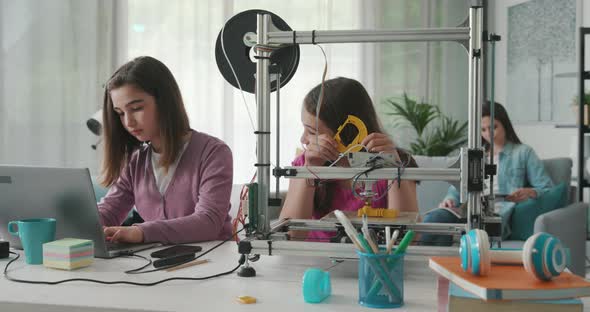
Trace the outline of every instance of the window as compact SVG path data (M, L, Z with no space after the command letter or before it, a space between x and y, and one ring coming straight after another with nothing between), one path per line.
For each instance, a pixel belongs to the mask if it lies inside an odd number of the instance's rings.
M0 57L0 144L0 163L45 166L90 167L93 174L98 173L98 154L90 147L97 139L86 127L85 121L99 108L103 94L102 86L112 71L113 6L111 1L52 1L24 0L20 1L0 1L0 39L2 43L2 53Z
M225 21L234 15L247 9L262 8L278 15L296 30L364 29L456 26L464 20L467 14L467 1L452 0L440 1L415 1L411 0L379 1L345 0L305 1L157 1L129 0L128 5L128 58L143 55L151 55L160 59L171 68L181 87L193 128L219 137L229 144L234 154L234 183L248 182L255 170L255 138L240 93L224 81L216 67L214 52L215 40ZM378 106L384 98L406 92L415 97L422 98L451 111L463 112L467 99L467 63L465 50L456 43L386 43L382 44L340 44L324 45L328 62L328 77L347 76L363 82ZM295 155L302 129L299 117L303 98L308 91L320 82L325 60L319 48L302 44L300 65L293 78L281 91L281 129L280 166L289 165ZM247 93L246 100L251 113L255 119L255 103L253 95ZM276 125L274 92L271 96L272 108L271 117L273 136ZM274 136L272 142L271 162L275 163ZM282 188L286 187L287 181L282 178ZM391 126L388 120L383 120L385 126ZM461 113L461 118L466 119L466 114Z
M235 183L248 182L254 172L255 154L255 139L241 95L223 79L217 69L214 53L215 40L226 20L241 11L256 8L264 8L277 14L296 30L364 29L457 26L467 14L466 0L340 0L294 1L254 0L194 1L190 0L68 1L23 0L1 2L2 72L0 76L0 145L11 147L0 149L0 162L36 165L90 167L93 174L98 174L100 154L90 148L97 138L86 129L85 121L102 105L103 85L115 68L134 56L150 55L162 60L173 72L181 88L193 128L216 136L227 142L233 150L235 162ZM412 96L440 105L444 110L460 115L466 104L467 62L463 48L455 43L383 43L379 44L341 44L323 45L327 55L328 77L347 76L361 81L367 88L379 110L384 98L408 92ZM299 117L303 96L320 81L325 59L317 46L302 45L299 69L291 81L281 91L281 133L280 166L289 165L295 155L302 129ZM403 143L404 135L394 129L394 121L382 119L395 140ZM255 116L254 95L246 94L246 101L251 113ZM274 136L275 106L273 93L271 119ZM274 138L271 161L275 163ZM283 178L283 188L289 182Z

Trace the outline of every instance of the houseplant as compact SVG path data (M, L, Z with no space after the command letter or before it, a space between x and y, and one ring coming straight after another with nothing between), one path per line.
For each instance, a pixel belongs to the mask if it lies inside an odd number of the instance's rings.
M589 124L590 126L590 91L585 90L584 94L583 117L584 125L588 126ZM575 114L575 119L577 124L579 121L579 106L578 95L574 96L574 97L571 105Z
M394 98L389 98L385 100L385 105L387 109L383 112L385 115L392 116L398 119L401 123L396 123L397 126L408 127L412 129L415 133L415 140L409 144L409 149L411 153L415 155L434 156L447 156L461 147L467 142L467 121L461 122L443 114L437 106L422 101L419 103L404 93L402 99Z

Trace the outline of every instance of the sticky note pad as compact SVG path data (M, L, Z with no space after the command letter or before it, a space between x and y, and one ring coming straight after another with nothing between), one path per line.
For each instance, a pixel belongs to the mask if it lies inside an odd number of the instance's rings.
M69 270L87 266L93 263L94 255L94 248L92 240L71 238L65 238L43 244L43 265L47 267Z

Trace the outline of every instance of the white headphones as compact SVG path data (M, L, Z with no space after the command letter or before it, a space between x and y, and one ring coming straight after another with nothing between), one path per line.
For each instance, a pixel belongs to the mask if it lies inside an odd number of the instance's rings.
M461 265L464 271L470 271L472 274L484 276L488 274L490 270L492 262L497 263L523 264L526 271L533 275L538 279L547 281L558 275L565 269L566 265L569 261L569 255L559 239L547 233L537 233L527 239L522 250L490 249L488 236L485 231L478 229L473 229L461 237L460 246Z

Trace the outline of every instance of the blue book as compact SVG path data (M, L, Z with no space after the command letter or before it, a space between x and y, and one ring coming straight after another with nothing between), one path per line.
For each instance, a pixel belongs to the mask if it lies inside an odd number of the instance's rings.
M485 301L465 290L453 283L450 283L449 288L448 312L458 311L497 312L513 311L526 312L583 312L583 304L581 300L576 298L572 299L548 300L491 300Z

